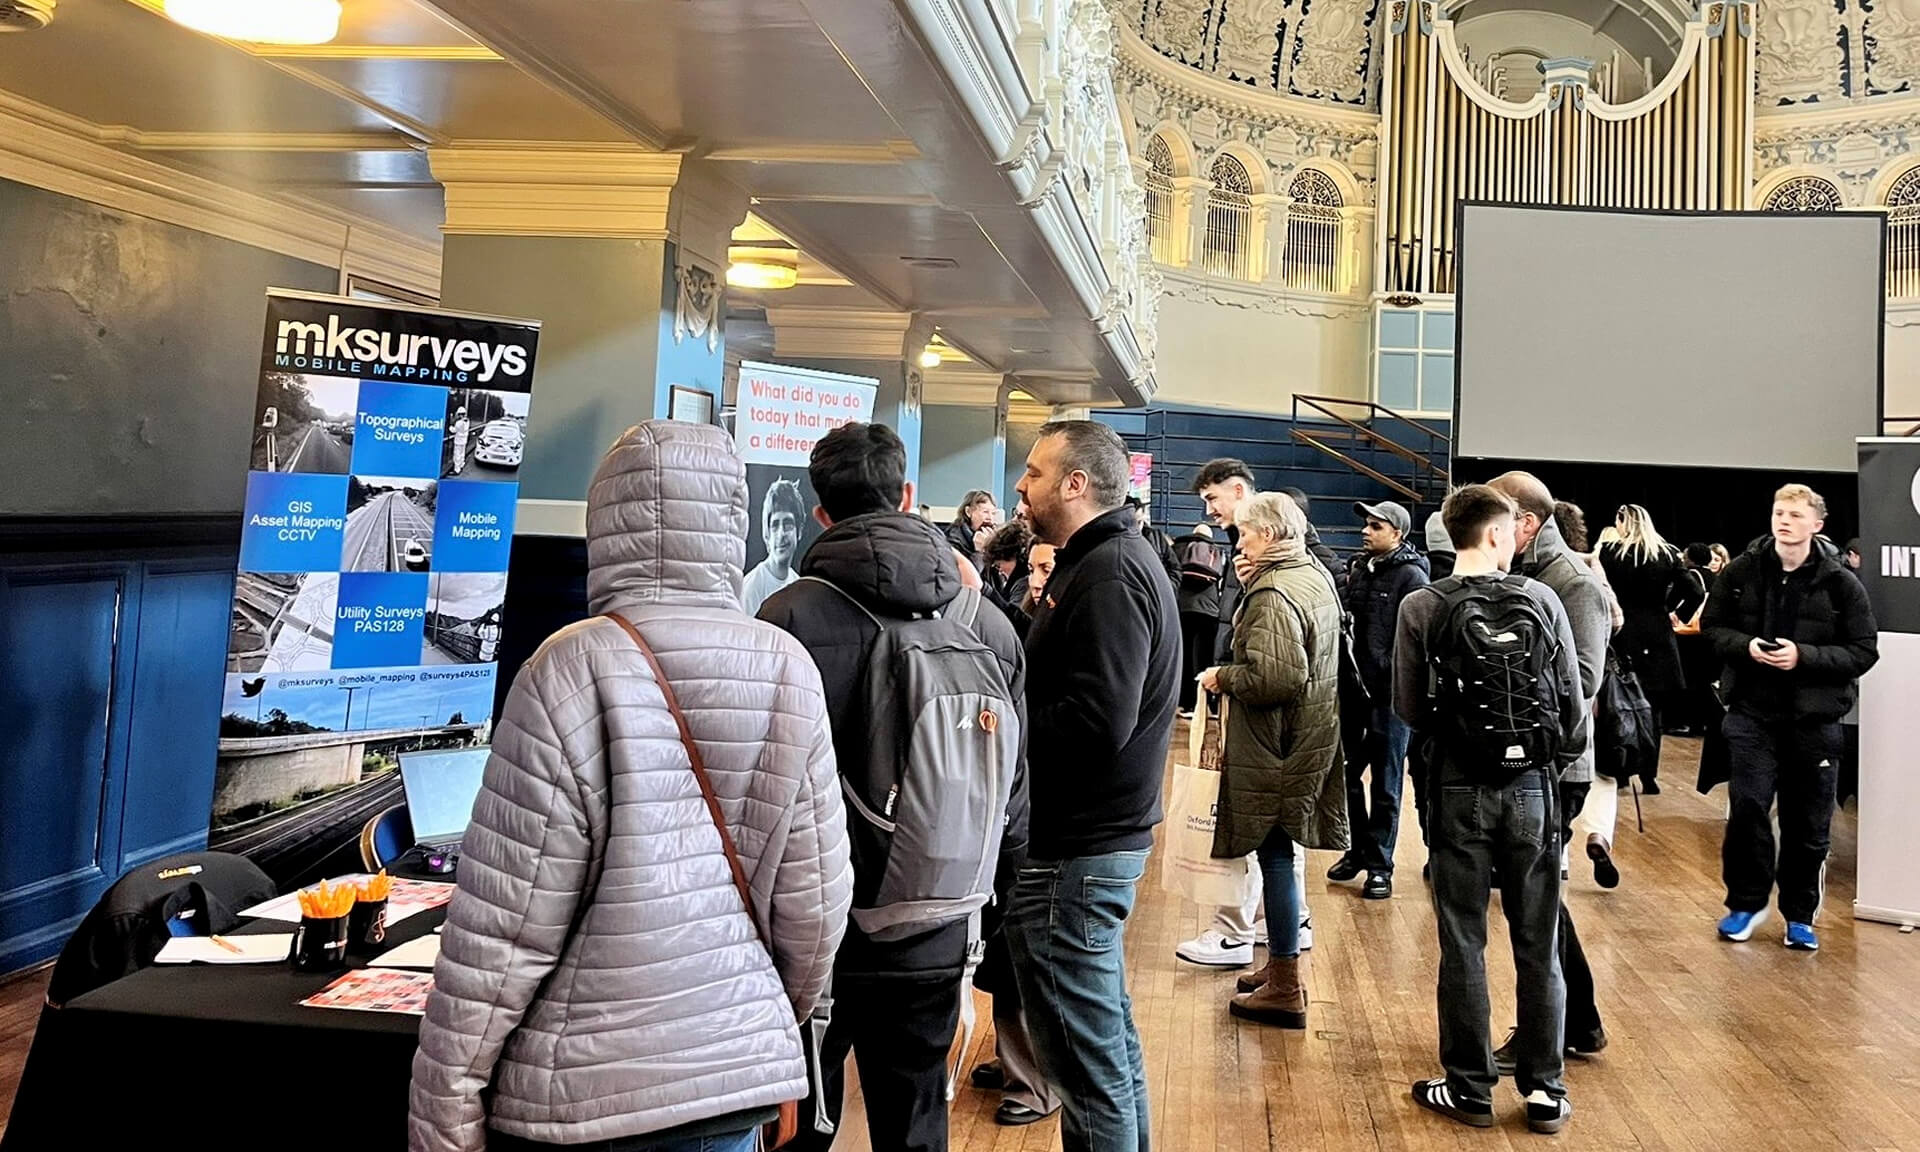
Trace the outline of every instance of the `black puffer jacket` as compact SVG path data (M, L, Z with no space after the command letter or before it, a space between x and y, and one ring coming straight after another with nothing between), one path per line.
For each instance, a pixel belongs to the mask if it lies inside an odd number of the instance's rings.
M1719 573L1708 600L1701 626L1726 666L1721 683L1728 706L1763 719L1810 719L1833 722L1848 714L1856 699L1855 681L1878 663L1877 628L1865 590L1828 543L1815 539L1810 559L1792 574L1783 572L1772 537L1761 537ZM1800 649L1799 666L1789 672L1754 662L1748 646L1755 637L1790 640Z
M829 581L881 618L907 618L945 607L961 590L960 577L942 530L908 513L888 512L858 516L833 525L812 544L800 566L800 574ZM863 697L867 658L878 630L866 614L833 589L801 579L767 599L758 616L795 636L810 653L820 671L838 763L864 763L869 731ZM1024 752L1016 767L1007 828L1001 844L995 882L998 898L987 916L1003 909L1025 854L1029 820L1029 788L1026 758L1025 652L1009 621L990 601L984 602L974 624L977 636L997 655L1021 719ZM850 924L835 967L838 972L905 975L962 969L967 931L963 923L903 943L875 944Z
M1373 701L1382 709L1391 705L1393 658L1399 607L1409 593L1430 583L1429 562L1409 541L1403 541L1393 552L1377 557L1362 552L1350 564L1345 583L1345 607L1353 615L1355 656L1362 679Z

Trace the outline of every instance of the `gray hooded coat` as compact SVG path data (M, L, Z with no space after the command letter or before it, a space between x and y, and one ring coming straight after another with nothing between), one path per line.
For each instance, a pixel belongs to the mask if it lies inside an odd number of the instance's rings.
M1613 620L1610 596L1603 582L1594 577L1584 558L1566 543L1555 520L1548 518L1522 556L1516 557L1513 570L1543 583L1555 593L1567 615L1574 639L1585 712L1590 716L1603 683ZM1593 782L1595 761L1595 724L1586 724L1586 745L1579 759L1568 767L1561 778L1566 783Z
M844 814L819 675L804 648L781 630L743 615L739 605L747 510L743 467L720 429L658 420L629 429L603 461L587 496L590 609L626 615L654 648L699 745L754 896L752 914L773 945L771 958L742 904L674 723L642 655L617 624L594 617L551 636L514 678L476 804L413 1069L409 1146L416 1152L474 1152L485 1147L487 1128L545 1143L576 1144L656 1133L703 1120L762 1111L808 1091L797 1020L809 1014L826 986L852 895Z

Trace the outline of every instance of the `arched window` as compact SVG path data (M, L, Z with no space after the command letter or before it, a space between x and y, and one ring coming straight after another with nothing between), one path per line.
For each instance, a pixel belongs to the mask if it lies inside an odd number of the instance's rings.
M1202 266L1209 273L1243 279L1252 279L1251 224L1253 183L1245 166L1231 154L1223 153L1215 158L1209 172L1212 188L1209 194Z
M1145 179L1145 188L1150 248L1153 259L1163 264L1173 264L1174 192L1173 180L1176 172L1172 150L1163 135L1155 134L1147 145L1148 170Z
M1888 212L1888 261L1887 292L1892 297L1920 297L1920 165L1899 177L1887 191L1885 202Z
M1309 168L1300 170L1289 185L1285 248L1283 256L1282 281L1288 288L1331 293L1342 291L1344 287L1339 281L1342 195L1333 179L1323 172Z
M1838 211L1844 206L1841 195L1836 185L1820 177L1804 176L1787 180L1771 192L1763 206L1766 211L1817 213Z

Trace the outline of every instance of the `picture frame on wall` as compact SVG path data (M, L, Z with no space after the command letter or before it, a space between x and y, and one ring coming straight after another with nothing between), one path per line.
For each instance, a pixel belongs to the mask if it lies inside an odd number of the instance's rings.
M681 385L670 385L669 419L699 424L713 424L714 398L712 394L704 390Z

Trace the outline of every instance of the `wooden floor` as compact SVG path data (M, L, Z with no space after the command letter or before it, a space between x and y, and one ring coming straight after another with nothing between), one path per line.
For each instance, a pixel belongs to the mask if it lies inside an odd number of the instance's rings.
M1331 855L1310 860L1309 898L1315 921L1310 1031L1288 1034L1234 1021L1224 1012L1234 973L1197 969L1174 960L1173 947L1206 926L1202 910L1160 892L1153 868L1128 933L1131 986L1148 1062L1156 1148L1166 1152L1302 1149L1489 1149L1514 1148L1729 1150L1920 1150L1920 936L1852 920L1854 827L1851 815L1838 816L1820 954L1790 953L1780 946L1776 918L1748 945L1724 945L1712 932L1721 909L1717 859L1725 790L1703 799L1691 790L1694 742L1670 741L1664 794L1644 799L1647 834L1632 831L1632 800L1624 797L1617 855L1626 878L1621 889L1603 893L1578 859L1569 897L1595 972L1611 1045L1600 1057L1568 1067L1575 1117L1559 1138L1530 1136L1509 1083L1496 1099L1500 1128L1471 1131L1415 1109L1407 1094L1411 1080L1436 1074L1435 932L1418 869L1423 856L1417 833L1401 840L1399 891L1391 902L1365 903L1354 885L1331 885L1322 877ZM991 1122L997 1096L967 1089L953 1107L954 1152L1059 1148L1057 1121L1004 1130ZM0 1117L4 1117L37 1013L42 978L0 984ZM1497 1029L1511 1019L1511 971L1496 910L1491 964ZM858 1098L851 1100L839 1150L869 1151ZM982 1033L968 1064L992 1055L985 999L981 1001Z

